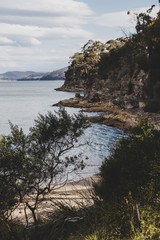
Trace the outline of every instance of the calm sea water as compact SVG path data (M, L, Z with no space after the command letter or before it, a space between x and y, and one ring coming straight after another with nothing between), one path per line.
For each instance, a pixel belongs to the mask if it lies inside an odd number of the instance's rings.
M10 132L9 121L23 128L24 132L28 133L29 127L33 126L34 121L37 117L38 113L44 114L50 111L54 112L57 108L51 106L55 103L63 99L74 97L74 93L66 92L58 92L53 89L60 87L63 83L63 81L48 81L42 82L38 81L32 82L0 82L0 134L6 135ZM89 176L93 174L98 172L100 166L104 158L108 156L110 150L117 139L122 136L122 131L112 127L108 127L104 125L96 124L92 124L92 127L88 128L80 139L80 143L88 142L90 143L75 150L73 150L68 154L77 154L83 151L83 157L87 156L89 160L85 160L87 165L83 174L79 171L79 176ZM70 108L66 108L70 114L76 113L81 109Z

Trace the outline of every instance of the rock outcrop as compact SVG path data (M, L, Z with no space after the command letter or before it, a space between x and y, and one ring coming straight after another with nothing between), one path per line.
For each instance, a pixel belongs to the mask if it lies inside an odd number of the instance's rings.
M84 92L84 98L90 102L110 102L118 106L123 109L144 108L147 100L147 96L145 92L145 87L148 76L148 73L142 70L137 67L132 74L129 66L123 66L125 67L115 69L109 72L106 79L94 79L91 86L86 86L83 80L76 82L69 81L65 81L64 85L56 90L62 91L77 92Z
M84 99L89 103L97 103L103 106L107 103L118 107L122 111L128 111L136 109L135 115L138 116L139 112L142 117L151 117L142 110L152 113L157 113L158 116L160 112L160 30L160 17L158 14L156 18L152 19L152 24L148 23L144 21L140 29L136 28L137 32L130 37L126 38L121 38L107 42L105 47L102 43L99 45L104 47L102 51L98 48L99 44L92 42L88 46L88 42L83 48L83 51L75 54L72 58L72 61L65 75L66 79L64 85L62 86L62 90L76 91L80 88L84 88ZM79 103L74 103L78 100L74 100L73 105L79 105ZM144 17L149 15L142 14L143 18Z
M124 66L123 68L119 69L115 69L114 71L110 71L107 78L105 79L99 80L101 79L95 79L91 87L92 88L85 88L85 98L90 100L91 101L95 102L99 101L104 102L111 102L121 108L128 109L139 108L143 108L145 105L145 101L147 100L147 96L145 93L145 88L146 80L148 77L148 73L144 72L144 71L139 69L135 69L133 73L131 74L129 68Z
M65 106L69 107L82 108L83 113L84 112L101 112L105 113L99 116L89 117L88 118L91 122L96 123L104 124L108 126L111 126L116 127L124 131L125 132L129 132L138 122L141 119L147 118L156 128L156 129L160 130L160 114L143 112L143 109L138 109L140 108L134 109L123 109L115 105L111 102L92 102L87 100L83 97L77 97L69 99L63 100L58 103L53 105L54 106Z
M70 82L68 79L65 79L65 81L63 85L59 88L55 89L55 90L59 91L74 92L84 92L85 84L84 80L83 79L79 79L78 81L71 80Z

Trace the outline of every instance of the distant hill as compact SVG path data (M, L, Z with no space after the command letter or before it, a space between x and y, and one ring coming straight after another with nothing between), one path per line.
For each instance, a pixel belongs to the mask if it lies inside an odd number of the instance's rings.
M68 68L66 67L55 71L46 73L34 74L30 74L29 76L20 78L21 79L16 79L19 81L38 81L53 80L63 80L65 76L65 70L66 72Z
M0 79L7 80L17 80L19 79L28 77L29 75L33 75L33 76L41 73L30 71L25 71L27 72L19 71L10 71L2 74L0 74Z

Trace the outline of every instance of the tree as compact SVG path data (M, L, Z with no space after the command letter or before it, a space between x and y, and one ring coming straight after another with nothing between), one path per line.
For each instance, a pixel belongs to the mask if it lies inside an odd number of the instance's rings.
M82 47L82 51L79 53L75 53L71 58L71 59L70 65L65 75L66 80L64 84L70 84L68 83L75 84L80 84L80 81L83 82L83 85L91 86L93 79L97 77L98 75L98 63L100 59L102 53L106 52L106 44L104 44L99 41L94 41L90 40Z
M115 40L110 40L106 42L108 52L113 51L111 50L116 50L122 47L127 42L128 38L124 38L120 37L122 38L118 38Z
M11 124L11 133L7 136L3 136L0 142L0 192L2 193L1 198L7 199L7 205L0 205L1 209L0 210L3 215L8 210L12 210L15 206L15 202L24 204L24 210L28 209L31 211L35 224L37 223L36 211L38 204L42 201L44 196L55 188L63 174L63 183L65 183L67 179L67 171L73 171L79 168L83 168L84 166L83 161L76 156L67 157L65 154L76 145L79 136L83 134L84 129L89 128L89 123L85 116L81 113L71 116L61 107L55 115L50 112L46 115L40 115L35 122L34 127L30 128L29 134L24 134L23 130ZM5 191L3 190L5 185ZM26 221L27 219L27 213L26 215Z
M84 64L84 57L82 53L78 53L78 52L74 54L71 58L70 64L71 64L65 74L66 82L66 83L77 84L81 81L83 81Z
M160 177L160 132L154 129L154 127L145 120L140 122L138 126L134 128L131 134L127 137L121 139L116 146L109 158L106 159L103 163L100 170L100 174L102 178L101 184L96 186L96 190L101 197L107 202L115 200L116 201L122 199L130 193L131 193L134 199L138 199L139 195L141 189L151 184L153 188L152 190L152 194L155 195L160 191L160 187L159 183ZM143 199L141 195L141 200Z
M142 32L144 32L148 26L152 23L153 19L154 18L150 16L150 15L152 11L155 6L156 5L152 5L150 9L148 9L146 13L143 13L135 14L137 23L136 24L136 28L135 26L137 33Z
M108 78L108 74L111 73L109 72L116 68L120 68L124 65L124 61L126 57L127 50L126 48L129 38L118 38L114 40L110 40L106 42L106 47L107 51L102 53L100 57L100 59L98 63L98 72L100 79L104 79ZM128 62L130 62L129 60Z

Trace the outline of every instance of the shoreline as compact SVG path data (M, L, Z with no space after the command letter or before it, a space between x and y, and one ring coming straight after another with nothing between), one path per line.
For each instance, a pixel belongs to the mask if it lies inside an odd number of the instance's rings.
M84 92L84 88L77 87L76 89L76 87L72 88L71 87L69 88L63 87L63 84L61 87L57 88L55 88L56 91L69 92L75 92L73 93L78 92Z
M44 200L38 204L38 208L37 209L36 214L40 216L43 216L43 218L47 218L47 214L54 211L58 205L65 204L63 205L74 207L82 206L82 204L86 206L91 206L93 202L92 196L93 190L93 183L97 182L101 179L100 178L98 174L94 174L93 176L81 179L76 181L70 182L68 182L64 185L58 185L54 188L52 189L50 193L48 193L43 196L40 197ZM22 202L12 213L12 219L16 221L20 221L20 222L25 224L26 222L24 209L25 207L25 200L23 204ZM33 223L33 219L31 213L29 209L25 209L28 217L29 223Z
M139 120L143 119L147 119L154 125L156 129L160 130L160 114L156 113L152 113L144 112L142 108L134 109L122 109L110 102L90 102L83 97L79 96L81 97L76 97L68 99L62 100L59 102L51 106L60 106L78 108L82 108L83 113L84 112L104 112L104 115L92 117L88 117L88 118L91 122L96 123L104 124L108 126L116 127L119 129L125 131L123 132L128 132L137 124Z

